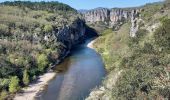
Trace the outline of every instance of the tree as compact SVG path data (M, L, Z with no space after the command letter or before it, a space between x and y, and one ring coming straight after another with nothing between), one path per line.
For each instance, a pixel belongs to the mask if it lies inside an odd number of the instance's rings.
M48 64L48 59L46 55L44 54L40 54L37 58L37 62L39 71L43 72Z
M15 93L16 92L20 89L19 82L19 78L17 76L13 76L11 79L9 86L9 90L11 93Z
M53 28L51 25L45 25L44 27L44 31L47 32L51 32Z
M23 77L23 82L26 86L27 85L30 83L28 71L26 70L24 70Z

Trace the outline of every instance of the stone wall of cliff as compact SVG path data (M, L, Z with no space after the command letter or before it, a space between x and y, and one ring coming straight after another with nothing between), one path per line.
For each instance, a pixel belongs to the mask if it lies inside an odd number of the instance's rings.
M46 45L51 45L58 49L59 56L56 60L56 64L58 63L68 55L72 47L77 44L85 40L85 38L89 35L87 34L86 33L86 28L85 21L79 18L77 18L77 19L70 24L71 25L66 25L59 29L54 29L56 30L51 33L46 33L46 34L43 39L43 40Z
M131 23L131 27L130 36L134 36L136 33L138 29L138 24L139 10L130 8L128 9L117 8L111 9L102 8L98 8L96 9L90 10L85 13L84 14L85 21L90 24L93 24L99 22L103 22L107 25L108 25L109 28L113 28L113 26L116 31L124 22L130 21Z
M112 26L118 23L119 22L129 19L131 15L131 10L125 9L121 9L117 8L113 9L101 8L97 8L92 10L91 10L87 12L84 14L86 22L91 23L100 22L98 21L109 23L110 26Z

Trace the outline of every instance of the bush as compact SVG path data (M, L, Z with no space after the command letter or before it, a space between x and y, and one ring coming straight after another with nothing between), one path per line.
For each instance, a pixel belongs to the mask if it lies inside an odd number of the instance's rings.
M24 85L28 85L30 82L30 80L29 75L27 70L24 70L23 77L23 81Z
M7 93L8 95L7 91L3 90L0 94L0 100L5 100L7 97Z
M7 35L8 31L8 26L1 24L0 25L0 36L2 35L6 36L4 35Z
M162 26L157 29L154 34L154 39L155 43L159 48L160 49L164 51L169 51L170 49L170 41L169 43L170 39L170 19L164 19L162 22Z
M53 29L54 28L50 25L45 25L44 28L44 32L51 32Z
M39 71L43 72L47 66L49 62L48 63L48 59L46 55L44 54L40 54L39 56L38 54L37 61Z
M14 54L10 54L8 57L10 62L16 65L22 67L20 66L24 67L22 66L27 66L28 64L28 59L23 57L23 55L17 55L15 52Z
M13 76L11 79L9 86L9 90L11 93L15 93L16 92L20 89L19 82L19 78L17 76Z
M0 90L5 89L7 89L9 85L10 81L9 79L0 79Z

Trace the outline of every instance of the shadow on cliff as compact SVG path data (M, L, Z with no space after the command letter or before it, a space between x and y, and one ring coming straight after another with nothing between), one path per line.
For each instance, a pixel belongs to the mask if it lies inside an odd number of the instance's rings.
M96 30L86 25L86 29L85 33L86 39L95 38L93 37L98 37L99 36Z

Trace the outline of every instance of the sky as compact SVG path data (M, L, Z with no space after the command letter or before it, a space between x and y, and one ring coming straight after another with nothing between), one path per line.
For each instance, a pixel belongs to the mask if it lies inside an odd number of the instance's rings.
M93 9L99 7L104 7L108 8L121 7L121 8L124 7L122 8L127 7L134 7L143 5L147 3L157 2L160 1L164 1L162 0L43 0L46 1L58 1L69 5L74 8L79 10L82 9ZM43 1L41 0L30 0L33 1ZM0 0L0 2L3 2L7 0L5 0ZM20 0L20 1L24 1L25 0ZM11 0L9 1L13 1L15 0ZM29 0L26 0L27 1Z

